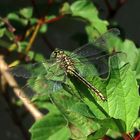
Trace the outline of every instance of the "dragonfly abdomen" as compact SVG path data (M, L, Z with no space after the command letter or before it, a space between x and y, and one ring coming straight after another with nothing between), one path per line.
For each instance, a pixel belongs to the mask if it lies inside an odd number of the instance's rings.
M71 71L72 74L76 77L84 84L96 94L101 100L105 101L106 99L99 90L89 83L86 79L81 76L75 71Z

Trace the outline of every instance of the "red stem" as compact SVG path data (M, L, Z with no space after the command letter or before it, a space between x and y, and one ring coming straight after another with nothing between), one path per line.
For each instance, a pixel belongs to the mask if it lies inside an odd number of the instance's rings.
M57 21L64 17L64 15L59 15L61 16L58 16L54 18L47 21L45 22L48 23L52 23Z
M140 132L137 132L139 133L135 136L134 140L140 140Z

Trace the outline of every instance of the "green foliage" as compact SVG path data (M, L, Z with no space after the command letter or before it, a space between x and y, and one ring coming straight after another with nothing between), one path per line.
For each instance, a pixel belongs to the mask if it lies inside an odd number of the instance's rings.
M70 138L70 133L66 126L67 126L67 123L62 116L58 115L54 115L56 114L52 115L48 115L45 117L40 121L35 124L34 125L30 130L33 135L32 134L32 139L40 140L47 139L52 140L58 138L61 140L68 140L69 136Z
M23 16L24 18L28 19L32 17L33 13L33 10L30 6L29 8L27 7L22 9L19 11L19 14Z
M136 80L136 73L130 69L131 67L126 58L126 54L119 54L110 58L110 73L107 79L103 79L96 77L90 82L102 92L107 98L106 103L94 96L93 98L93 93L88 91L88 90L85 86L81 84L76 81L68 81L68 83L71 88L71 92L62 88L58 90L53 93L49 93L49 84L51 82L47 81L48 88L46 88L48 92L47 92L53 102L57 107L63 115L69 125L68 129L71 131L71 138L76 139L84 139L93 138L100 138L110 129L114 131L114 132L118 132L122 133L129 132L133 130L133 126L138 117L139 103L140 102L138 92L138 88ZM77 90L79 90L80 97L77 94ZM40 92L41 85L37 91ZM42 90L42 94L46 92ZM91 80L87 77L86 78L87 80ZM37 127L32 127L35 129ZM50 134L50 138L51 136L53 134ZM34 136L34 131L33 134Z
M97 37L101 36L99 35L107 31L107 28L108 22L104 20L101 20L98 15L98 12L96 8L91 1L83 0L85 1L81 0L78 0L75 2L71 5L70 5L67 3L64 4L64 6L61 11L63 13L67 13L65 14L69 13L74 17L79 17L85 22L87 22L87 24L85 28L86 31L89 38L89 41L91 41Z
M100 45L100 49L105 50L107 54L114 52L112 51L121 52L111 56L107 62L109 69L108 77L104 79L100 77L95 65L80 61L78 55L72 59L77 62L76 68L84 78L97 88L108 100L104 102L99 98L80 81L76 78L71 76L65 77L64 72L57 63L54 63L52 56L49 61L46 61L42 53L35 51L32 47L33 45L30 38L35 31L41 34L46 34L49 28L47 22L42 23L37 31L36 28L40 20L34 16L34 10L30 7L26 7L19 10L9 13L6 17L13 27L10 27L8 22L7 24L3 18L0 19L0 46L12 53L22 54L25 62L27 58L30 61L39 61L34 65L21 65L21 68L25 68L31 76L27 82L28 88L34 89L29 91L33 102L41 109L45 109L49 111L42 119L34 123L30 130L32 136L32 140L67 140L71 139L82 140L96 140L101 138L105 135L112 137L116 135L120 136L125 133L133 132L135 128L140 129L139 112L140 101L138 87L139 87L140 71L140 50L138 49L133 41L126 39L124 41L120 39L120 37L113 35L108 36L104 46ZM62 3L62 7L59 7L60 14L62 14L68 18L70 17L85 23L85 32L89 42L93 42L107 31L109 23L107 20L102 20L99 16L99 12L93 3L89 0L77 0L70 4L69 2ZM53 19L54 23L57 18L58 11L57 9L57 14L53 12L42 19L48 21ZM16 40L16 37L22 35L23 39ZM12 31L9 29L14 29L15 27L16 31ZM67 51L65 53L69 55L71 53Z

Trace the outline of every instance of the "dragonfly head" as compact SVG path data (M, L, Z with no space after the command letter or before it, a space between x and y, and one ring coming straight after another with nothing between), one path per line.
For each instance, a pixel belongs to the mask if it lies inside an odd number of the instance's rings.
M52 58L56 58L60 56L64 53L63 50L57 48L52 52L51 56Z

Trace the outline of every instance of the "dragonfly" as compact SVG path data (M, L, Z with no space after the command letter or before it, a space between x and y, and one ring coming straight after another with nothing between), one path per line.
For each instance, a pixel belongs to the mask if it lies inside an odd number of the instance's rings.
M98 89L86 79L78 69L76 66L76 62L77 58L78 60L83 62L91 59L92 61L93 56L98 62L98 59L102 57L98 54L102 53L105 48L107 44L106 41L107 41L109 37L116 36L117 36L121 33L120 32L117 28L112 28L102 35L93 43L88 43L79 48L75 49L74 51L70 53L66 53L66 51L57 48L53 51L51 55L50 60L47 60L44 62L37 63L33 64L29 64L21 65L17 66L11 70L12 74L19 77L28 78L33 78L35 75L34 73L34 76L32 74L34 70L39 69L42 71L38 72L36 76L38 76L38 74L43 75L44 75L46 79L54 79L52 78L59 75L63 75L64 79L63 77L62 81L60 80L57 81L64 83L65 80L69 75L76 78L81 82L89 89L98 97L103 101L105 101L107 100L105 96L103 95L99 89ZM97 48L98 48L105 47L101 49L103 50L102 51L96 52L95 49L95 45L97 50ZM50 71L53 66L55 68L55 72L48 72ZM45 64L47 63L48 65ZM61 72L58 71L60 70Z

